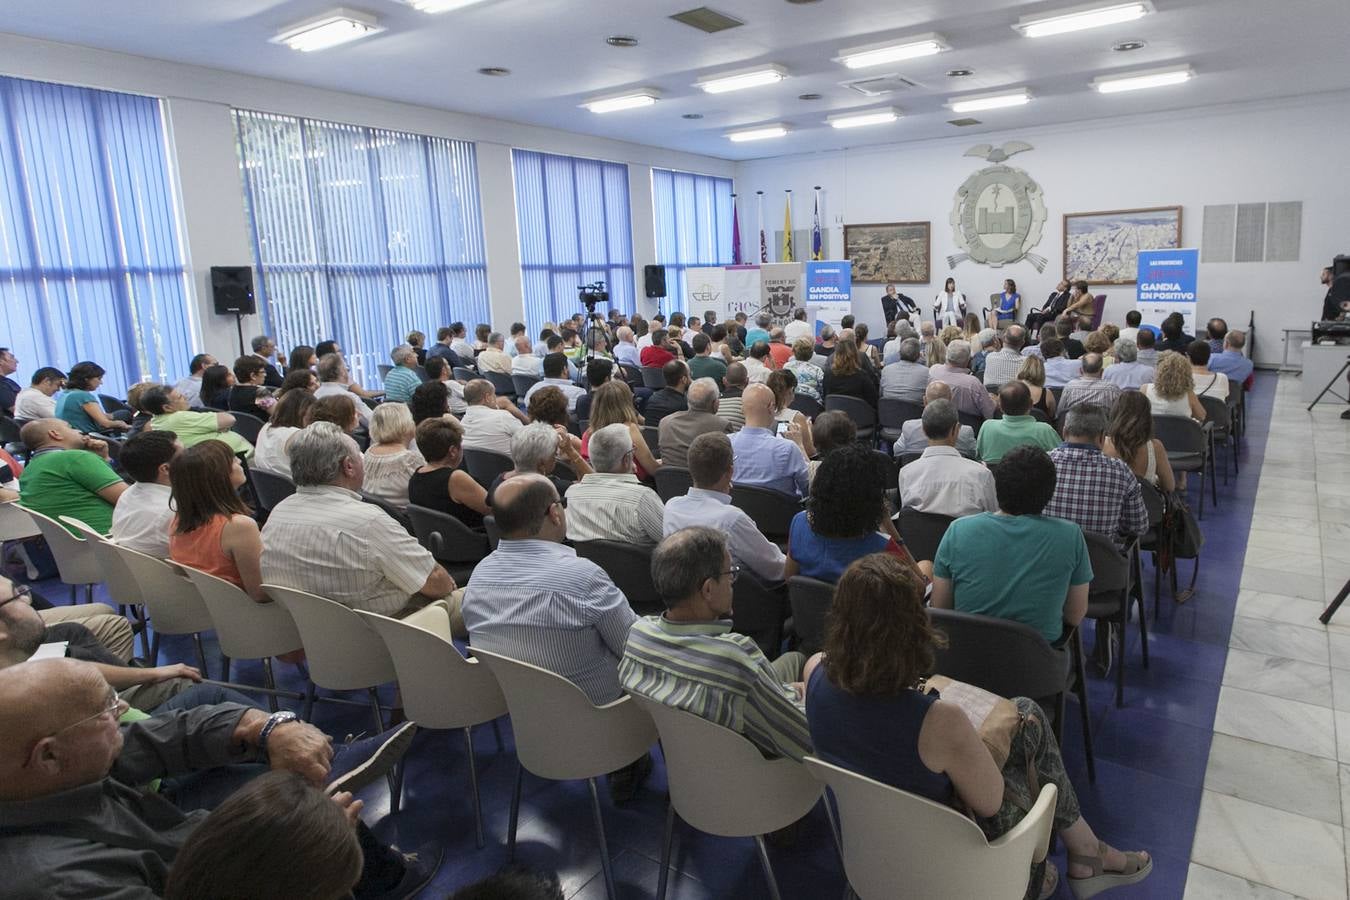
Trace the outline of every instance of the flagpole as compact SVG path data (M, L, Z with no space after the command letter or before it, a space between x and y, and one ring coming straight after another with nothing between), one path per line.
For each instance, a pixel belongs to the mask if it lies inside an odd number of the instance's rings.
M821 260L823 256L823 245L820 221L819 207L821 186L817 185L814 189L814 203L812 249L811 256L813 260Z
M782 262L790 262L795 261L795 257L791 227L791 211L792 189L785 189L785 203L784 236L782 248Z
M742 252L738 213L737 194L733 192L731 195L733 206L733 220L732 239L733 243L732 252L732 265L740 265L742 262Z
M768 264L767 245L764 225L763 206L763 196L764 192L761 190L756 192L758 204L758 222L760 253L760 258L761 264Z

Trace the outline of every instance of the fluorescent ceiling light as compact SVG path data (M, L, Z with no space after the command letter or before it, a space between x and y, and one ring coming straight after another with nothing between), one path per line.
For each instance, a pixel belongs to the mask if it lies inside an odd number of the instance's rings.
M409 5L422 12L433 14L446 12L462 8L482 2L482 0L403 0Z
M594 113L604 113L631 109L653 105L659 98L659 93L650 89L596 99L585 102L579 105Z
M827 117L826 122L834 128L839 129L857 127L894 122L902 116L898 109L892 107L876 110L840 114Z
M1051 16L1033 17L1024 17L1013 27L1027 37L1043 37L1133 21L1154 11L1151 2L1142 1L1091 8L1079 8Z
M782 137L788 132L788 126L779 123L728 133L724 136L734 142L742 142Z
M385 30L372 15L343 8L337 8L283 30L272 38L272 42L285 44L292 49L304 52L321 50L370 36Z
M777 83L785 78L787 73L781 66L771 65L733 73L704 77L695 82L695 86L711 94L716 94Z
M949 49L949 45L938 34L927 34L899 43L889 43L869 45L840 51L836 61L851 69L863 68L933 55Z
M1024 88L1017 91L971 97L951 101L947 104L953 112L963 113L1012 107L1026 104L1031 98L1029 91Z
M1189 80L1195 75L1189 65L1164 69L1152 70L1117 76L1099 76L1093 80L1092 85L1099 93L1114 93L1180 84Z

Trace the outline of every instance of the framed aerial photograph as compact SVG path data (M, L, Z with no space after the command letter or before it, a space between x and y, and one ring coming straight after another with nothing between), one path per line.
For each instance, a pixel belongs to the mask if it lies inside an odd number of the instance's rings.
M1138 250L1172 249L1181 247L1182 206L1088 212L1063 215L1064 277L1068 281L1084 280L1091 284L1123 285L1136 283Z
M852 263L853 283L928 284L930 278L931 222L844 225L844 257Z

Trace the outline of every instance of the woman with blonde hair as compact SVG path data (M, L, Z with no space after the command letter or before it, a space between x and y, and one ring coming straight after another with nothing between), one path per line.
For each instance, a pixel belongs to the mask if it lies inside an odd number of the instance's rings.
M978 315L972 312L966 315L963 325L963 339L968 340L978 347L978 335L982 328Z
M949 325L941 329L938 335L944 347L953 341L963 339L963 333L961 327L954 325Z
M878 398L878 386L869 373L863 369L861 357L855 340L850 337L838 341L834 352L830 355L829 364L823 383L823 394L827 397L834 395L844 395L858 398L875 408Z
M582 437L581 456L589 460L588 448L590 436L601 428L614 424L623 424L627 426L633 442L635 470L639 479L647 480L661 465L661 460L653 455L641 433L641 420L636 410L631 389L622 379L614 378L602 385L593 392L591 413L587 428Z
M1028 387L1033 399L1032 407L1039 409L1046 415L1048 420L1054 422L1056 415L1056 402L1054 394L1045 388L1046 372L1042 358L1034 354L1026 357L1016 377Z
M946 341L939 335L935 335L927 340L925 349L924 364L930 367L946 364Z
M1202 423L1207 417L1203 406L1196 395L1192 367L1188 358L1174 351L1163 351L1157 358L1154 380L1141 386L1140 392L1150 400L1153 415L1177 415L1188 416Z
M364 455L364 476L363 491L388 502L401 509L409 505L408 484L412 474L427 463L419 450L410 447L417 430L408 405L396 402L385 402L376 407L371 416L370 431L371 445Z

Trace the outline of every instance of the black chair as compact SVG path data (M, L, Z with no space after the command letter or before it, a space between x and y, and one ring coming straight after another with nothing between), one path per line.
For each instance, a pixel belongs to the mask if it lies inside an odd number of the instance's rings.
M1204 482L1207 471L1209 475L1213 501L1217 506L1217 486L1213 465L1213 449L1212 432L1188 416L1154 414L1153 419L1155 436L1164 444L1170 465L1175 472L1198 472L1200 479L1200 498L1198 516L1203 520L1205 500Z
M230 412L235 421L230 430L245 439L251 444L256 445L259 434L265 422L253 415L240 412Z
M490 552L488 534L471 528L455 517L443 512L410 504L407 510L407 518L417 539L451 575L459 585L464 586L475 565Z
M424 383L428 382L431 379L423 365L419 365L413 368L420 380Z
M272 509L283 500L295 493L295 486L294 482L282 475L252 467L250 471L250 478L259 504L265 512Z
M1045 423L1054 426L1056 423L1048 415L1045 411L1037 407L1032 407L1029 411L1030 414L1036 421ZM1001 411L999 411L996 417L1001 417Z
M916 452L905 452L900 454L897 458L897 462L901 468L921 458L922 451Z
M394 366L386 364L377 364L377 370L382 384L385 381L392 370Z
M641 367L630 363L619 363L619 370L621 377L632 387L640 387L645 386Z
M654 390L660 390L666 386L662 367L643 366L640 371L642 380L642 385L647 388Z
M497 477L515 469L514 460L508 455L489 450L466 448L463 451L463 465L466 471L481 485L486 489L490 487Z
M133 411L124 401L109 395L99 393L98 398L105 412L110 415L120 412L131 414Z
M684 496L693 485L691 475L688 469L664 464L654 473L655 486L658 494L663 502L668 502L671 498Z
M803 414L807 419L812 420L823 411L822 405L816 400L808 395L797 392L789 405L790 408Z
M921 512L909 507L900 509L897 527L911 556L916 560L933 560L943 537L954 518L934 513Z
M1232 410L1226 401L1202 394L1199 398L1206 413L1206 422L1211 429L1211 438L1214 443L1224 445L1232 462L1235 476L1239 474L1236 432L1232 415ZM1225 464L1224 473L1225 484L1228 484L1228 472Z
M470 368L461 366L457 366L452 369L453 378L457 381L462 382L467 382L478 378L479 377L476 371Z
M510 376L513 383L516 394L523 398L530 388L542 380L530 375L514 374Z
M654 457L659 457L659 430L658 426L640 426L642 436L649 450Z
M414 534L411 523L405 512L393 504L381 498L361 491L362 501L379 507L409 532L409 534Z
M488 542L489 551L495 551L500 541L500 531L496 525L494 516L489 515L484 517L484 528Z
M1052 386L1044 389L1049 390L1054 397L1058 408L1058 404L1064 390L1064 386Z
M733 484L731 491L731 503L748 514L759 529L769 540L780 544L786 542L792 520L803 508L799 498L775 490L747 485Z
M651 578L651 559L653 547L607 540L575 542L574 547L578 556L593 561L605 571L623 594L635 612L641 615L658 614L664 611L664 605L657 594Z
M775 659L781 651L784 623L786 619L788 607L785 585L781 583L766 584L754 574L743 569L733 587L732 631L751 637L768 659Z
M891 398L881 397L878 402L877 416L881 437L894 443L901 438L903 424L907 421L922 418L923 404Z
M507 397L513 399L517 398L517 393L514 380L514 376L511 376L496 372L487 372L480 376L485 378L492 384L497 395Z
M958 417L960 425L970 426L977 437L985 418L979 414L962 411L958 411Z
M22 448L21 433L21 426L17 421L6 415L0 415L0 447L9 447L14 444L18 448Z
M1135 476L1141 488L1141 494L1148 518L1148 529L1138 540L1134 557L1136 583L1142 587L1139 555L1144 552L1152 552L1155 574L1155 592L1154 615L1156 620L1159 608L1161 588L1161 536L1160 527L1166 512L1166 499L1156 487L1145 479Z
M556 462L553 474L553 476L558 479L569 483L578 481L578 476L575 470L569 464L562 462Z
M792 627L797 639L796 649L809 655L822 647L825 630L825 619L832 602L835 584L799 575L788 579L788 591L789 603L792 614Z
M1009 698L1024 696L1035 700L1049 713L1055 735L1062 742L1066 694L1072 691L1079 701L1089 781L1095 783L1095 759L1092 746L1089 708L1078 631L1073 631L1066 649L1053 646L1035 629L1014 621L958 611L929 608L932 625L947 637L947 646L935 648L935 672Z
M837 410L843 412L854 421L857 431L857 439L861 442L875 443L877 435L878 411L863 399L846 395L831 395L826 397L825 410Z
M1126 552L1122 553L1111 538L1085 530L1084 534L1094 577L1090 585L1086 617L1100 622L1107 621L1115 624L1114 635L1117 642L1116 661L1116 707L1123 707L1126 639L1131 606L1137 603L1138 607L1143 668L1148 668L1148 643L1146 617L1142 594L1137 588L1134 576L1133 556L1137 549L1136 542L1132 541Z

